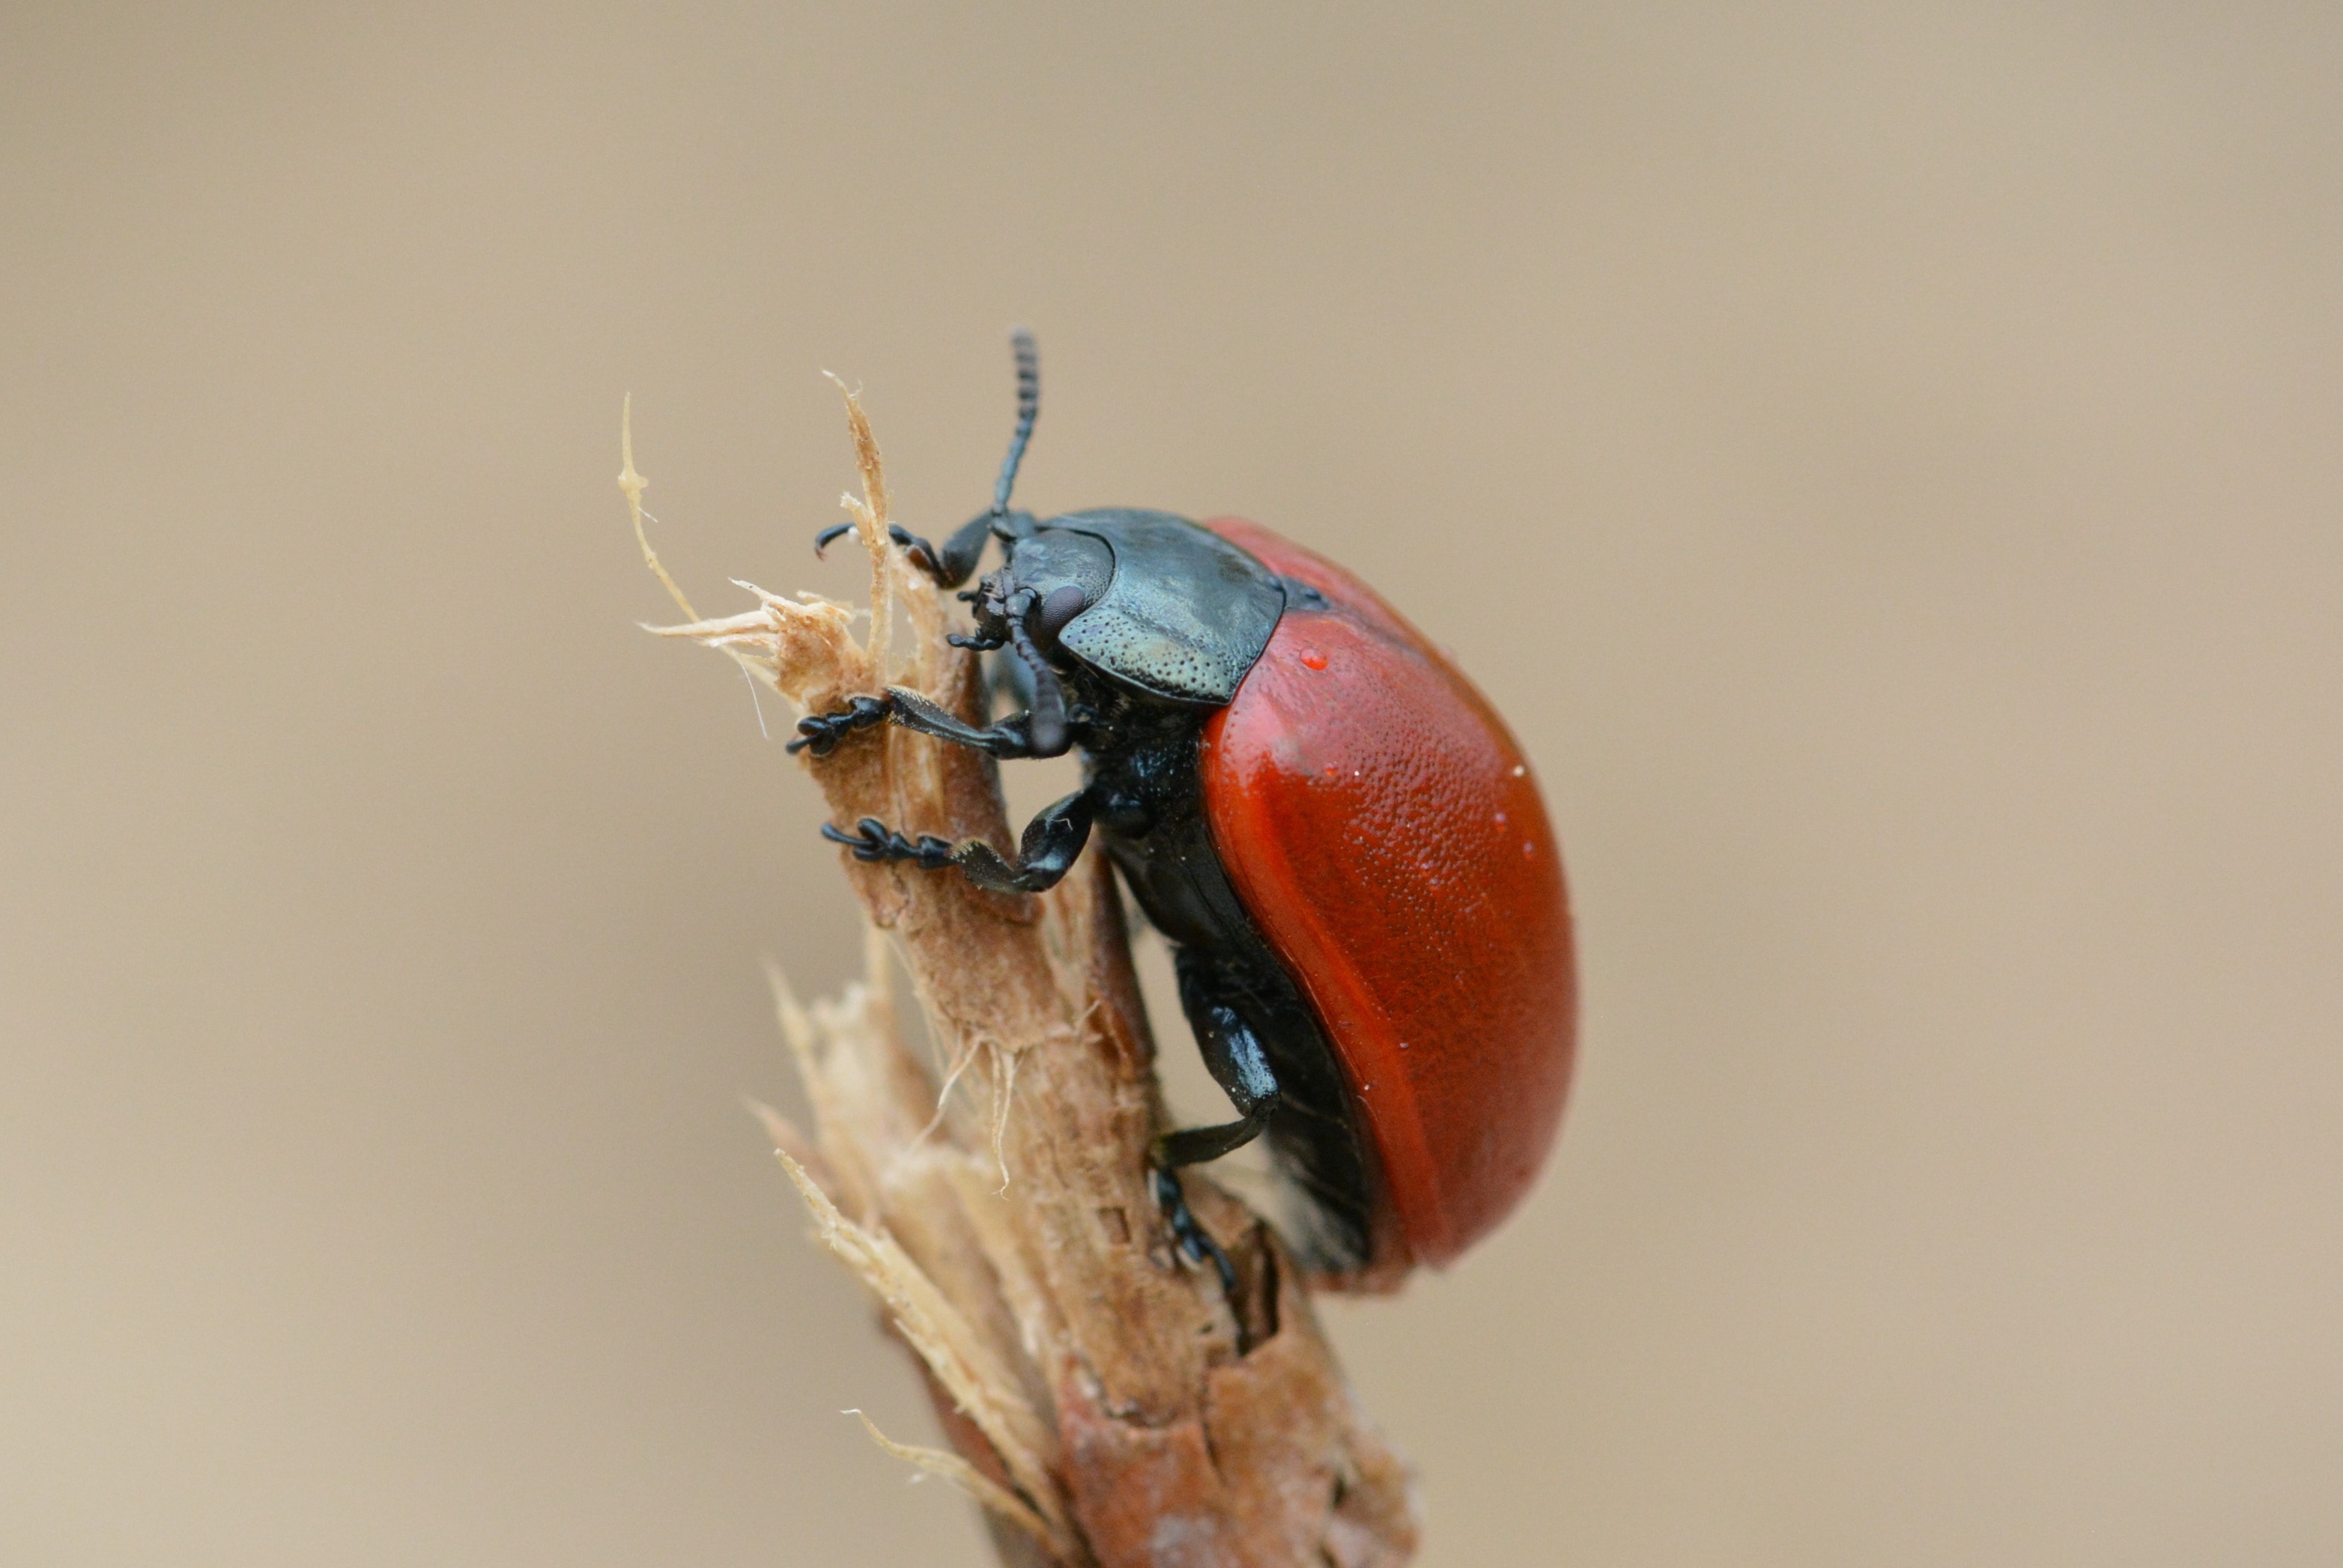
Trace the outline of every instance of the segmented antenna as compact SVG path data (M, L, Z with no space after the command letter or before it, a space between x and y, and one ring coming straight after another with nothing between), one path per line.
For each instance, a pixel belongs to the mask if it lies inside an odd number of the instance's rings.
M996 518L1005 516L1014 482L1037 420L1039 392L1038 347L1031 330L1020 327L1012 332L1012 345L1017 368L1018 399L1018 421L997 482L991 514Z

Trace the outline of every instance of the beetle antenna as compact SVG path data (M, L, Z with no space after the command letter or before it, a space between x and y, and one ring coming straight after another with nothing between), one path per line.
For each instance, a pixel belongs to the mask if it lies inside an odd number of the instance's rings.
M1018 393L1018 421L996 485L991 514L996 519L1004 517L1018 471L1031 438L1038 415L1039 387L1038 348L1032 331L1021 327L1012 330L1011 340L1016 365Z

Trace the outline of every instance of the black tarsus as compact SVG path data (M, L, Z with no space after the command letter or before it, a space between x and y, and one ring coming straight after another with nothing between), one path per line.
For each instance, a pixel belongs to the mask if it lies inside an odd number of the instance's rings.
M831 715L808 715L796 724L800 738L788 743L785 749L793 754L809 749L816 758L828 757L840 739L854 730L870 727L887 719L893 709L894 699L891 693L886 699L855 696L847 709Z
M1088 839L1097 805L1092 792L1087 788L1063 799L1036 815L1022 833L1018 860L1011 863L982 840L970 840L957 847L937 835L924 834L915 839L873 818L861 818L851 833L825 822L820 830L824 839L850 849L857 859L868 862L908 861L935 871L956 866L975 886L1000 892L1036 893L1057 884L1073 866Z
M903 549L912 563L945 587L956 587L973 572L988 538L992 537L993 514L985 512L949 536L940 550L922 537L911 533L899 524L890 524L888 531L891 543ZM828 528L816 534L815 549L818 558L822 557L828 546L856 528L855 523L843 523Z
M986 513L970 520L948 538L940 548L898 525L890 523L888 534L894 544L904 549L910 561L945 588L957 587L972 574L980 558L987 540L993 536L993 514Z
M787 743L789 753L809 750L817 758L827 757L847 735L890 719L913 732L977 749L1001 759L1044 759L1063 755L1092 718L1088 708L1067 708L1052 674L1046 700L1037 689L1035 711L1012 715L980 729L968 724L913 689L891 687L883 697L856 696L842 711L823 715L809 715L798 721L799 739Z
M915 841L890 829L878 819L866 817L858 820L856 831L850 834L825 822L820 829L822 838L850 849L858 861L877 862L906 860L917 862L926 869L942 869L951 864L952 848L949 841L933 835L922 835Z
M1177 1175L1168 1164L1157 1163L1150 1169L1153 1195L1181 1253L1198 1265L1209 1261L1215 1270L1236 1325L1238 1353L1244 1354L1252 1349L1240 1299L1240 1287L1235 1270L1226 1253L1197 1221L1187 1203Z

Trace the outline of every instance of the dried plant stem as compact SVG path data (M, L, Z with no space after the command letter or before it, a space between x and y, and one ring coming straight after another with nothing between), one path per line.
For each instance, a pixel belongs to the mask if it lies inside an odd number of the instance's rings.
M1038 899L982 893L956 874L846 861L847 875L873 928L867 978L837 1000L802 1008L776 976L780 1020L805 1078L816 1123L810 1141L769 1111L766 1122L824 1242L875 1295L892 1331L918 1355L953 1452L885 1447L957 1483L983 1506L1004 1563L1099 1567L1404 1563L1416 1543L1410 1474L1356 1407L1312 1312L1305 1283L1264 1225L1204 1179L1188 1178L1192 1203L1239 1269L1238 1301L1174 1256L1146 1184L1145 1149L1163 1115L1118 899L1104 861L1093 853L1058 890ZM863 489L844 501L873 564L872 635L857 641L849 608L808 595L787 599L744 584L759 602L748 613L660 629L725 651L807 712L903 683L974 721L982 703L974 658L946 644L946 602L887 540L888 498L878 450L857 398L842 387ZM992 760L888 725L850 738L810 769L840 823L872 815L907 831L1012 844ZM934 1072L903 1044L889 1000L890 943L898 945L942 1060ZM912 637L908 668L888 669L892 618L900 608ZM639 519L640 486L629 447L622 484Z

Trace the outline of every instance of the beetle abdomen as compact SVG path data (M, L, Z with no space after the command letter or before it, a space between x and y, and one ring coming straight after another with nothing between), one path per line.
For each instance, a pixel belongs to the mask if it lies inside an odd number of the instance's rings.
M1500 718L1463 675L1366 586L1342 568L1251 522L1223 518L1204 524L1277 572L1315 587L1329 602L1322 610L1291 604L1230 704L1206 723L1199 761L1203 800L1219 857L1246 911L1319 1014L1380 1155L1386 1197L1416 1261L1442 1265L1500 1221L1531 1186L1558 1129L1574 1054L1576 993L1570 919L1558 847L1527 764Z

